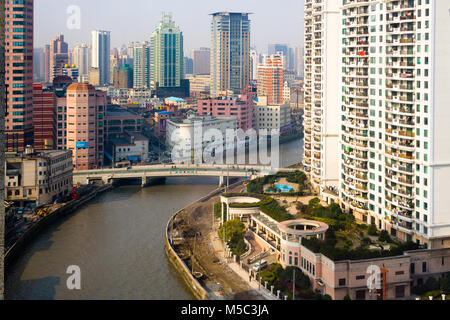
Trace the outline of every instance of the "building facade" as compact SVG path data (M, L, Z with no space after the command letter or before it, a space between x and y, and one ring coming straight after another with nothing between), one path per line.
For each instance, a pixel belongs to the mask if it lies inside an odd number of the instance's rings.
M339 39L340 35L339 31L340 19L339 10L340 0L321 0L317 1L305 0L305 67L304 120L304 149L303 164L306 172L309 176L312 184L316 189L322 190L338 186L338 162L335 155L338 154L338 141L339 125L338 118L340 111L339 84L339 54L340 46Z
M447 86L450 81L450 64L447 57L450 51L450 46L447 40L450 23L448 16L449 5L447 1L389 1L374 4L348 0L342 2L342 85L341 110L342 128L340 146L340 187L342 206L359 220L373 224L402 240L410 240L435 248L450 244L450 217L446 204L446 191L450 177L450 133L448 129L450 94Z
M5 80L7 97L6 104L5 133L6 146L5 150L13 152L20 152L24 150L26 145L33 145L33 121L32 117L33 107L33 38L34 4L33 0L26 1L9 1L5 3Z
M193 67L193 74L194 76L201 75L209 75L210 73L210 49L208 48L202 47L200 48L192 51Z
M171 14L163 14L161 22L152 34L151 38L150 67L150 83L152 89L156 89L158 86L162 88L169 87L167 88L179 87L182 85L181 81L184 77L183 35L180 29L176 26Z
M37 154L33 151L20 154L9 154L6 160L5 167L5 200L14 202L18 206L37 206L51 203L66 196L72 189L73 174L72 157L72 153L69 149L64 151L45 151Z
M237 119L237 128L241 129L245 131L254 128L255 124L254 115L254 104L252 94L243 94L239 96L227 97L223 97L216 99L208 99L198 100L197 112L199 116L208 116L208 115L219 118L224 117L228 118L232 117Z
M70 64L74 65L78 68L79 74L79 79L72 79L77 82L87 82L89 78L89 70L91 66L91 57L92 59L91 47L87 44L77 44L72 48Z
M91 33L91 41L92 39L91 48L91 67L99 70L99 85L101 86L108 85L110 81L110 31L93 30Z
M33 116L34 138L34 150L39 151L56 149L55 133L56 97L53 91L49 90L44 90L42 84L33 84Z
M283 72L282 57L278 54L274 54L268 57L265 57L262 64L258 65L258 69L257 71L258 75L257 80L257 94L259 98L263 96L267 97L267 104L282 104L284 99L283 94L284 76Z
M56 76L63 75L63 67L69 63L69 57L68 44L64 40L64 35L59 34L50 42L49 70L50 74L49 80L50 84Z
M107 103L106 93L95 89L92 85L84 83L73 83L67 89L67 149L72 150L73 156L73 166L75 170L85 170L103 168L104 148L104 114Z
M246 90L250 82L250 21L247 13L225 12L212 13L211 38L211 95L216 98L220 91L232 91L239 94L242 90Z
M134 63L133 72L133 88L141 88L150 89L150 43L144 43L142 44L138 44L134 45L133 52L134 60L133 58Z
M278 133L282 133L286 131L290 131L291 127L291 119L290 104L269 104L266 97L259 97L257 103L254 108L255 128L258 132L264 128L270 134L271 131L274 130Z

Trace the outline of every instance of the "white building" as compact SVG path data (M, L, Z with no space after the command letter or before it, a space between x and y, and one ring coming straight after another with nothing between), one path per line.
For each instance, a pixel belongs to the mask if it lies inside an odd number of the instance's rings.
M92 50L91 67L99 69L99 82L100 86L109 84L110 76L110 31L105 31L93 30L91 33L91 38L92 42L91 46Z
M338 141L340 105L341 98L339 85L340 81L339 74L340 52L340 21L339 8L342 0L305 0L305 61L304 126L305 130L304 139L304 152L303 163L314 187L323 190L328 187L336 187L338 183L338 162L336 158L338 151Z
M107 147L115 164L119 162L127 161L134 162L146 162L148 158L149 148L149 139L143 135L139 133L131 132L127 132L116 138L110 138L110 141Z
M202 148L211 143L213 138L208 138L207 131L211 129L216 129L220 131L224 145L226 141L226 129L232 129L234 133L237 129L237 118L217 118L209 116L198 116L190 114L187 119L175 118L168 119L166 123L166 146L169 151L178 146L186 146L187 150L194 149L194 147L198 142L202 143ZM195 155L193 156L197 157L200 155Z
M269 134L272 130L276 130L277 132L281 132L285 131L287 127L290 127L291 119L290 104L272 105L267 105L267 97L261 96L263 97L258 97L258 101L254 108L254 117L256 125L256 130L266 129Z
M78 44L73 47L71 55L71 61L70 63L78 67L79 75L78 79L74 79L74 81L83 82L87 82L89 75L89 70L91 66L91 47L87 44Z
M34 153L31 148L27 148L26 152L22 154L9 154L5 162L5 200L15 202L19 206L24 206L28 205L35 206L52 203L56 200L61 199L65 196L72 190L73 177L72 150L45 151L40 153Z
M341 92L340 103L342 126L340 145L340 190L343 207L362 221L375 224L378 228L387 230L391 235L401 239L424 243L433 248L450 245L450 215L447 202L450 177L450 89L449 37L450 23L449 16L450 2L441 0L364 2L353 0L344 0L341 9L343 23L341 27L342 61L341 66L343 83L335 92Z

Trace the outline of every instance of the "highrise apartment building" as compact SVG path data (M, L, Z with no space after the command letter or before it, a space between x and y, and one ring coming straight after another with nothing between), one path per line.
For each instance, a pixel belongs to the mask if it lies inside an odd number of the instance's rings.
M284 82L282 56L278 54L274 54L263 59L263 64L258 66L257 89L257 93L258 97L267 97L267 103L270 105L283 103L283 80Z
M223 12L212 13L211 38L211 94L214 98L224 91L232 91L236 93L246 90L249 85L250 79L250 26L249 13Z
M322 191L329 187L338 187L338 162L336 158L338 151L338 138L339 126L338 117L340 113L339 80L339 39L340 35L339 31L340 19L339 12L340 0L305 0L305 60L304 125L304 151L303 164L313 186Z
M134 59L133 78L133 88L141 88L150 89L150 44L147 42L140 44L135 44L133 54Z
M368 223L373 223L380 229L387 230L391 235L403 240L411 240L435 248L450 245L450 216L447 203L450 174L450 132L448 124L450 120L450 65L449 61L450 47L448 36L450 26L448 1L433 0L365 2L353 0L342 0L342 65L342 78L340 92L342 128L340 135L340 189L342 205L359 220Z
M87 82L89 78L89 70L91 66L91 59L92 55L90 46L87 44L76 44L72 49L71 56L71 60L70 64L74 65L78 68L79 74L79 78L72 80L79 82Z
M69 57L68 44L64 40L64 36L60 34L55 37L50 43L49 62L49 70L50 74L49 78L49 82L52 82L55 77L58 76L63 75L63 69L65 65L69 63Z
M104 114L107 102L106 93L95 89L92 85L85 83L73 83L66 89L67 99L67 149L72 150L74 169L79 170L97 169L103 167L104 150Z
M101 86L108 85L110 80L110 31L103 31L95 30L91 32L92 43L91 46L92 59L91 57L91 68L98 69L99 75L99 85Z
M33 121L32 117L33 107L33 19L34 14L33 9L33 0L26 1L6 1L5 6L5 81L7 91L5 129L6 151L19 152L23 151L26 145L33 145Z
M151 39L151 48L150 57L151 61L150 66L150 81L152 89L156 89L157 86L171 88L181 86L181 81L184 77L183 56L183 35L180 29L176 26L171 14L163 13L161 22L152 34Z

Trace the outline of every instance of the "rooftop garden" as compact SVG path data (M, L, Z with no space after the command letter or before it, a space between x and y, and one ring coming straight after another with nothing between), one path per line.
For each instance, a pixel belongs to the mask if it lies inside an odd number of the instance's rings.
M269 190L279 193L281 195L289 196L294 195L302 196L307 186L307 177L301 170L297 170L293 172L279 172L275 175L271 175L257 178L248 182L247 187L247 191L250 193L257 193L261 194L265 192L264 187L266 185L270 185ZM285 178L287 182L297 184L298 186L297 190L292 190L288 192L278 192L275 183L281 178Z
M227 197L238 196L247 196L257 198L261 200L261 201L254 203L235 203L228 205L232 208L252 208L259 207L260 210L275 220L279 222L292 219L294 217L288 213L284 207L280 206L276 200L269 196L256 194L251 194L249 193L245 194L241 194L238 193L234 194L224 194L223 196ZM221 210L219 206L215 210ZM216 211L216 216L218 212Z
M318 198L313 198L307 206L301 204L297 206L302 217L306 219L321 221L328 224L329 228L325 236L325 240L320 240L316 238L306 239L302 239L302 245L316 253L321 253L334 261L368 259L401 255L404 251L420 249L420 245L412 242L398 242L393 240L385 230L379 232L374 225L368 226L364 224L357 224L353 216L343 213L340 207L336 204L332 204L326 207L322 206Z

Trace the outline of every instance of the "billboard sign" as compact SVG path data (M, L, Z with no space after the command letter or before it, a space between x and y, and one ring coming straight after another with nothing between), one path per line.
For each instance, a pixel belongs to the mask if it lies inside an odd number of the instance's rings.
M79 149L88 148L88 142L76 142L76 148Z

